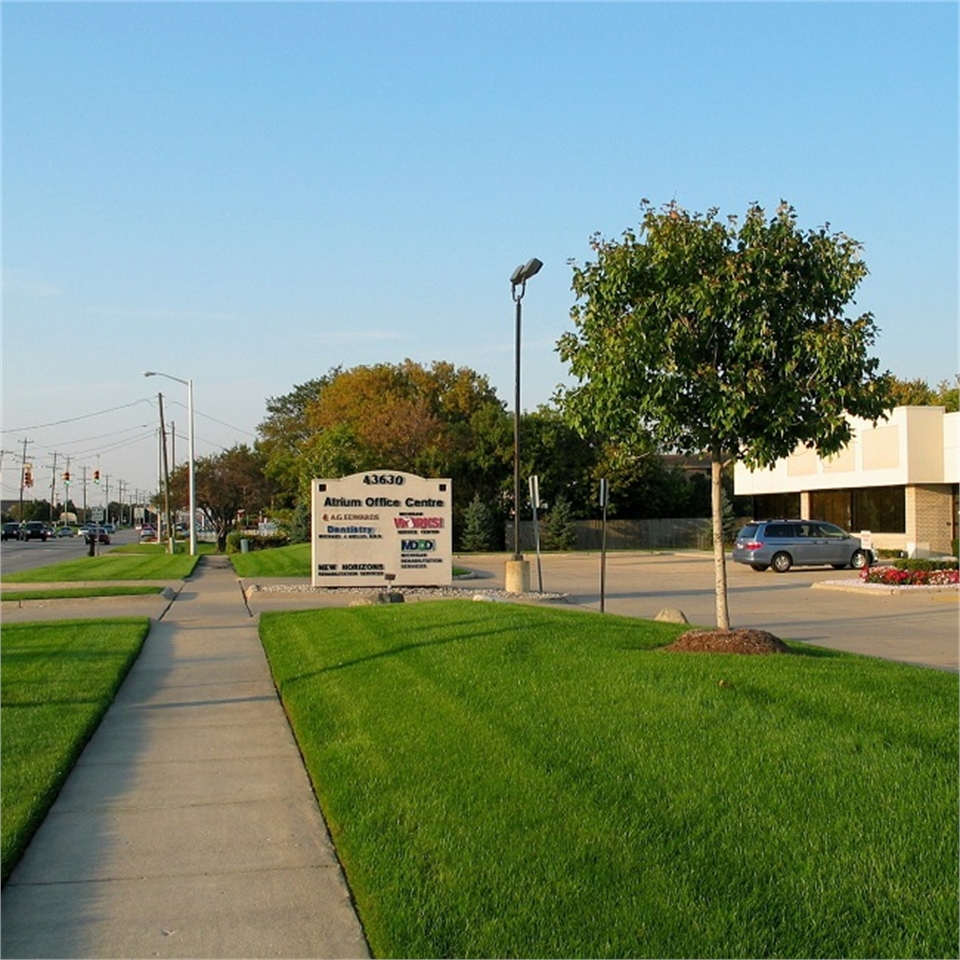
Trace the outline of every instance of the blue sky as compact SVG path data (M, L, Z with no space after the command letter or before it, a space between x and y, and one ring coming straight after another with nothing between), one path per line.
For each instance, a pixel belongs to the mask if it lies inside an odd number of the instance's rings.
M873 312L881 331L875 354L894 374L935 383L958 373L957 5L952 3L430 3L4 3L2 7L3 101L2 319L3 497L16 496L23 438L42 492L49 489L53 451L71 457L75 477L84 464L142 490L156 485L156 391L176 424L178 460L186 453L185 387L141 374L148 368L195 380L198 456L253 437L267 400L339 365L443 359L484 373L512 407L514 314L508 276L533 255L545 266L528 285L523 314L523 407L545 403L566 375L553 347L569 325L571 260L585 261L594 231L613 238L638 223L640 198L741 215L753 200L773 211L782 197L794 205L804 228L828 223L861 241L870 271L853 310Z

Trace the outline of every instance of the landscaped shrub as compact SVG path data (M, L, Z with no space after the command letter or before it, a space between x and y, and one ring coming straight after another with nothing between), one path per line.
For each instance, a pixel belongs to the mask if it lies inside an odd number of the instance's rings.
M958 569L958 561L955 559L945 559L945 560L921 558L914 559L899 559L894 563L894 567L901 570L920 571L954 570Z
M897 559L905 557L904 551L899 549L882 548L878 548L874 550L875 555L880 559Z
M496 549L497 543L497 518L492 508L481 499L477 493L464 511L463 518L463 527L460 545L461 549L468 552L482 552Z
M576 545L576 530L571 503L559 494L547 514L543 529L543 545L546 550L572 550Z
M248 543L248 550L253 551L285 546L290 543L290 539L287 535L277 534L266 535L254 534L249 534L242 531L233 531L227 536L226 553L231 554L242 552L241 540L246 539Z
M285 532L289 535L289 543L309 543L311 539L312 508L310 503L301 501L295 507L288 523L284 525Z

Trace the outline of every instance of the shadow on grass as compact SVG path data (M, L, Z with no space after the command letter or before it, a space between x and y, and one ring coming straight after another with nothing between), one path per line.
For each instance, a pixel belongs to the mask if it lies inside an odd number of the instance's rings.
M445 646L501 635L505 637L516 632L516 628L507 629L480 631L432 640L427 640L399 645L370 654L327 666L289 678L284 681L284 687L330 673L338 672L346 669L400 656L413 650Z

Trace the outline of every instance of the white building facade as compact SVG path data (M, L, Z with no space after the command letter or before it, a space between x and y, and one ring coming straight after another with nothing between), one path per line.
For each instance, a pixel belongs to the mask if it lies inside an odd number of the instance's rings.
M832 458L823 458L803 446L768 470L751 471L738 462L735 467L735 491L738 496L752 496L755 519L799 517L831 521L853 532L869 531L874 549L904 550L908 556L919 557L950 553L960 525L960 415L936 406L897 407L876 424L851 417L854 435L850 443Z

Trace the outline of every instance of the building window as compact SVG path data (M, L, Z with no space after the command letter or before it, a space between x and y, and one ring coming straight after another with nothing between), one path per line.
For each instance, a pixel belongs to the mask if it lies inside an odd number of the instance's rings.
M894 487L877 487L856 489L852 491L852 509L853 529L884 533L906 533L905 487L899 486Z
M906 533L905 487L899 486L831 490L810 492L811 518L826 520L851 531L868 530L877 533Z
M846 530L851 530L853 526L851 503L851 490L836 490L814 491L810 494L810 519L824 520L837 525Z
M753 497L753 519L779 519L800 518L800 493L782 493L776 494L757 495Z

